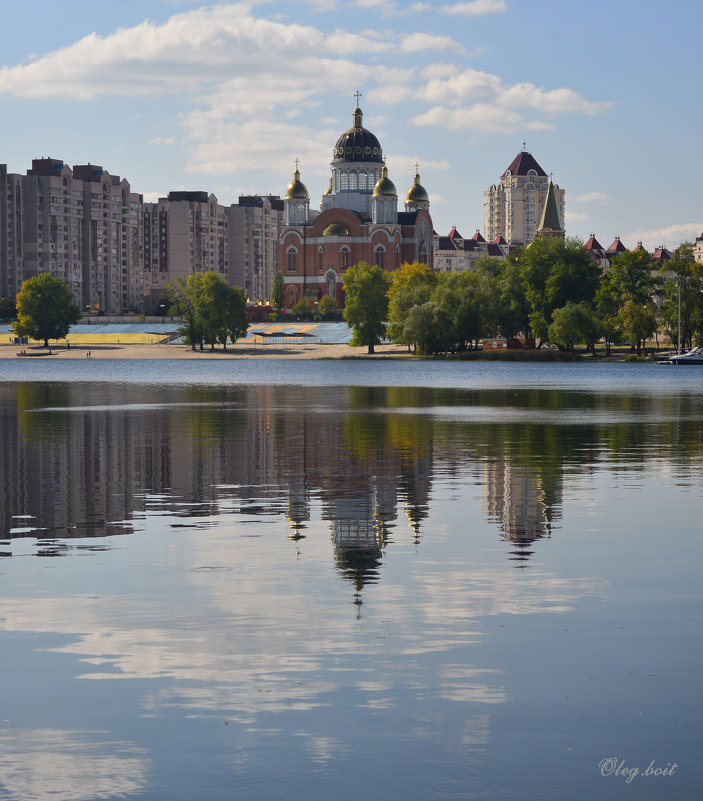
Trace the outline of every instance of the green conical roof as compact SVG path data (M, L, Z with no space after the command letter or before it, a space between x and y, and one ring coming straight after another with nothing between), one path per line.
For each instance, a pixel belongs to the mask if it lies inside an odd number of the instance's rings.
M545 233L558 232L563 233L564 229L561 224L557 200L556 195L552 181L550 180L548 187L547 195L543 209L541 218L537 233Z

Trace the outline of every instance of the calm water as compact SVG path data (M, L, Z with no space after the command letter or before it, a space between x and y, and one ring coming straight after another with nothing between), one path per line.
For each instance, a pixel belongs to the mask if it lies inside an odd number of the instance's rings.
M703 507L703 371L645 365L521 365L376 362L0 360L0 800L109 799L404 799L695 799L701 791L701 611Z

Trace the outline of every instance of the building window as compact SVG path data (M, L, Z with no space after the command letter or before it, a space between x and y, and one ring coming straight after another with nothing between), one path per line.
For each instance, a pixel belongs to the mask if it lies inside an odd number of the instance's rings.
M384 264L385 258L384 260L385 253L382 248L378 248L375 252L376 258L376 263L379 268L384 269Z
M349 189L349 176L347 172L342 172L340 177L340 181L341 191L345 191Z
M297 270L297 251L293 249L287 252L288 260L288 271L292 272Z
M343 247L340 251L340 266L342 270L346 270L349 265L349 255L350 251Z

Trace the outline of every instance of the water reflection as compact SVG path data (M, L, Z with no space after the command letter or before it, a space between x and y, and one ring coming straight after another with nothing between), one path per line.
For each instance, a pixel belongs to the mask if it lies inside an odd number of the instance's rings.
M537 541L550 535L561 519L564 484L581 474L625 463L631 468L671 454L678 461L701 458L701 414L695 396L619 395L553 390L453 390L387 387L287 387L283 386L151 388L107 385L21 383L0 385L0 438L1 442L0 522L5 538L38 537L37 555L54 556L68 552L67 540L129 532L143 514L159 510L180 518L210 518L226 512L259 520L286 515L292 540L302 540L310 517L311 498L319 501L329 525L338 570L353 583L358 594L365 584L377 582L383 553L404 515L416 545L420 543L436 477L463 476L482 488L485 514L509 545L508 558L525 567Z
M8 798L41 801L59 798L63 801L86 801L90 799L123 797L144 792L149 763L145 750L127 742L113 742L106 740L104 732L36 729L28 730L6 730L0 731L0 774L3 788Z

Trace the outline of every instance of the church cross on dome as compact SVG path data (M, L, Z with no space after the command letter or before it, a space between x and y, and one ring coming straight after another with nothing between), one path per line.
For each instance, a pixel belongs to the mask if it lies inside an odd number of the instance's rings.
M363 95L357 90L354 94L354 96L356 100L356 106L359 107L360 101L360 97Z

